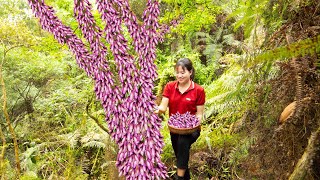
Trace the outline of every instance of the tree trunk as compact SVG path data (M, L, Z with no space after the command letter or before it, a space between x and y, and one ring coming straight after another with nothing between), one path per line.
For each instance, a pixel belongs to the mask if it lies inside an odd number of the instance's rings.
M0 125L0 134L2 142L2 148L0 158L0 179L7 179L5 173L6 175L5 170L5 164L6 166L4 159L6 148L7 144L6 146L6 140L4 134L2 130L2 128Z
M317 131L312 133L309 139L308 145L304 153L298 162L292 174L290 175L289 180L302 180L311 178L312 176L311 174L313 170L312 171L312 167L314 160L314 159L316 156L320 151L320 126Z
M20 172L21 168L20 166L19 151L17 139L13 128L10 121L9 115L7 111L7 104L6 89L3 77L2 71L2 67L5 60L6 55L8 52L10 50L16 47L20 47L18 46L14 46L6 50L6 48L4 48L3 58L1 63L0 66L0 80L2 92L3 105L2 107L3 111L7 124L8 127L13 140L15 156L16 166L16 175L18 179L20 176Z

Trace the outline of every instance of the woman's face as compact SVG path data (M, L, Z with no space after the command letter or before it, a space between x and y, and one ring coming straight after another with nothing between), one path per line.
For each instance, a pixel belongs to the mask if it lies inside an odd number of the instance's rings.
M175 73L176 77L176 79L177 79L179 83L184 84L189 82L191 74L193 73L187 70L188 69L181 67L183 66L178 66L176 69Z

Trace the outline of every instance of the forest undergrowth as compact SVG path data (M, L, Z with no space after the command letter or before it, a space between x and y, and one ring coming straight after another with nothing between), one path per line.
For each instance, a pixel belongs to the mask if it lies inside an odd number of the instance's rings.
M281 72L278 77L266 82L270 87L271 91L267 92L260 89L254 95L258 100L258 111L254 112L249 112L249 117L247 121L249 125L246 129L252 131L247 135L256 137L256 141L250 148L248 159L240 166L249 174L245 176L249 178L270 179L288 179L295 168L298 161L306 150L310 136L312 133L317 131L320 125L320 103L320 83L319 68L317 64L319 61L318 53L314 55L294 58L290 59L286 62L278 64ZM291 35L293 41L297 41L316 36L320 34L320 28L315 28L320 22L320 12L319 5L314 1L308 5L301 8L298 12L290 11L289 18L287 22L283 24L276 36L272 36L268 45L270 47L279 44L289 43L285 40ZM316 179L320 178L319 167L319 150L313 161L304 179ZM276 122L270 123L270 121L279 119L280 114L285 107L296 100L298 105L292 110L292 116L283 122ZM297 80L298 75L301 79Z
M320 179L320 143L318 138L311 142L312 137L320 137L320 67L319 48L315 47L308 49L298 43L303 40L318 39L314 44L320 45L320 4L317 0L279 1L260 0L254 1L230 1L222 0L213 3L205 0L176 2L172 0L162 0L160 23L167 23L178 17L181 22L165 37L165 42L158 44L156 63L159 76L155 83L154 94L158 95L157 104L160 100L163 88L166 83L175 79L172 68L176 60L182 57L188 57L193 60L196 71L195 81L206 88L206 117L202 124L201 136L192 146L189 166L193 180L248 179ZM68 52L66 47L60 45L46 32L41 30L38 23L30 14L28 5L22 0L0 0L0 36L2 64L1 68L7 94L7 106L19 147L20 159L15 159L14 141L6 123L4 114L1 114L1 140L0 179L55 179L121 179L115 166L118 148L108 135L108 130L101 104L94 98L93 83L78 67L73 56ZM165 144L162 155L162 160L168 168L168 174L172 177L176 172L175 159L170 140L166 114L163 118L163 133ZM57 11L58 15L74 29L75 33L79 33L72 15L72 0L47 0ZM130 0L130 4L135 14L142 15L146 0ZM295 57L284 54L281 50L292 53L306 51ZM21 160L21 175L16 169L16 163ZM292 115L287 118L280 118L283 111ZM262 55L274 53L274 60ZM297 49L289 49L294 42Z

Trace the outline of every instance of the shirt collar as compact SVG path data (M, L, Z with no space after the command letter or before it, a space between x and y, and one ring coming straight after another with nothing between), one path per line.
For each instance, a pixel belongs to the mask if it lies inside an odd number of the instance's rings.
M194 89L194 83L191 79L191 83L189 87L184 93L185 93L193 89ZM176 81L175 85L175 89L179 90L178 87L178 81Z

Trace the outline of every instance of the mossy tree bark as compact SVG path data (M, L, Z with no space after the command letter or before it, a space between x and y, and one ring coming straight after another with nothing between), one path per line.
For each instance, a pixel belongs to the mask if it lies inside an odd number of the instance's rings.
M2 148L0 158L0 179L4 179L2 178L6 179L4 171L5 165L5 163L4 158L7 144L6 143L6 139L4 134L2 130L2 128L0 125L0 135L2 142Z
M20 173L21 169L20 165L19 152L18 144L17 140L16 135L13 128L11 124L10 118L7 109L7 104L6 89L4 80L3 75L2 69L4 61L5 61L6 55L8 52L9 51L13 49L14 48L19 47L21 46L15 46L8 48L4 48L3 57L0 66L0 81L2 92L2 97L3 103L2 107L5 119L11 135L13 140L15 156L16 166L16 176L19 177L20 177ZM4 156L5 150L4 152L5 145L3 148L3 154ZM3 158L5 157L1 157Z

